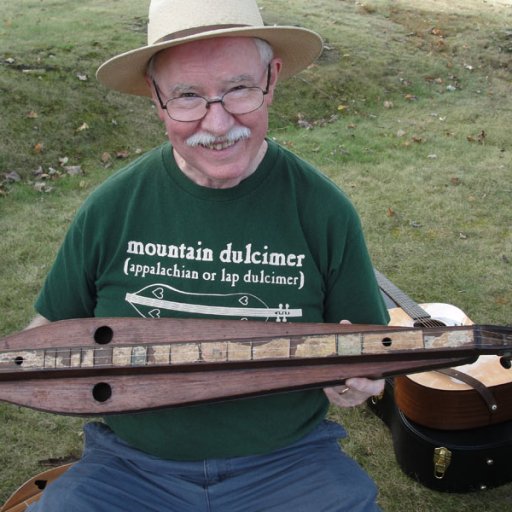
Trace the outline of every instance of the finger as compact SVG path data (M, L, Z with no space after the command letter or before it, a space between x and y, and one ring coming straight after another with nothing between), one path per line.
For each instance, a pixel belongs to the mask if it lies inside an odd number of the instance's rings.
M345 386L336 386L338 387L325 388L324 391L330 402L340 407L351 407L359 405L366 401L368 397L367 393Z
M363 393L367 394L367 397L379 395L383 392L385 383L384 379L378 379L376 380L364 378L351 378L346 381L345 385L353 389L355 389Z

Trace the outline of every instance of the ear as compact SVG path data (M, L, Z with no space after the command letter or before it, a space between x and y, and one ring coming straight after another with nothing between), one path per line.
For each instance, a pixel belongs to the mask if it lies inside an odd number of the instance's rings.
M271 69L271 79L269 85L269 91L267 95L267 101L269 105L271 104L273 99L274 91L278 82L279 77L282 67L282 59L278 58L274 58L270 63Z

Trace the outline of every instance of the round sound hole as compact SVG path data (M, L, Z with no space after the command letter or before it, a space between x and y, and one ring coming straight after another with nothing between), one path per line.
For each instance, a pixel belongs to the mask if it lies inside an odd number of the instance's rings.
M388 348L392 345L392 339L388 337L386 337L382 339L382 345Z
M103 345L107 344L111 342L113 338L113 329L107 326L103 326L98 328L97 328L94 334L94 338L95 342L101 345Z
M512 367L512 362L510 357L501 357L500 360L500 362L503 368L507 369L511 369Z
M101 382L94 385L92 392L93 398L98 402L102 403L106 401L111 398L112 394L112 389L109 383Z

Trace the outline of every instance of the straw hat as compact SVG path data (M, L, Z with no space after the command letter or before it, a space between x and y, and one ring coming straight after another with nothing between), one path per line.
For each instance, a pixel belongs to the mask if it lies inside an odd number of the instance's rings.
M265 26L255 0L152 0L150 6L147 38L148 42L146 46L121 54L105 62L97 71L97 79L107 87L125 93L144 96L151 96L144 77L147 65L153 55L164 49L194 41L218 37L257 37L265 40L273 47L275 56L279 56L284 61L280 78L286 78L299 72L313 62L321 53L323 44L319 35L310 30L289 26Z

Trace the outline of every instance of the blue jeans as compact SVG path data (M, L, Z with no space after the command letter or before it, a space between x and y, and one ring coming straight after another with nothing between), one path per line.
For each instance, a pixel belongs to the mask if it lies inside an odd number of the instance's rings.
M311 433L292 445L269 454L227 459L212 459L189 462L161 460L134 449L119 439L104 425L95 422L85 426L86 439L83 458L58 479L48 486L39 502L29 507L30 512L256 512L376 512L380 511L375 502L377 491L373 482L360 467L339 448L337 440L346 435L344 429L336 423L325 421Z

